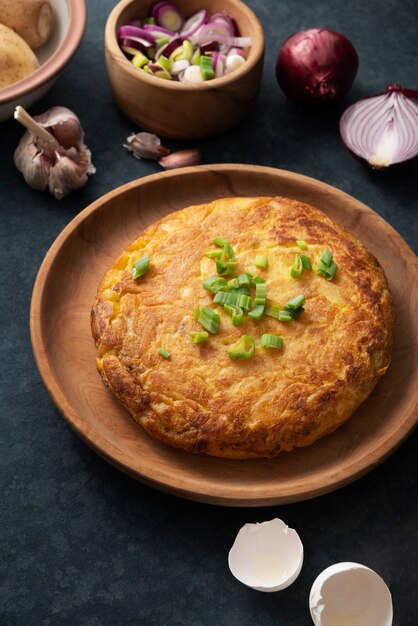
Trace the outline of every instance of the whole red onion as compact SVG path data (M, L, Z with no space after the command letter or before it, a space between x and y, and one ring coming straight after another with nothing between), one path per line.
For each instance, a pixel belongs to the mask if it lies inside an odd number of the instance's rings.
M298 102L308 104L321 104L334 102L346 94L353 83L358 67L358 56L352 43L343 35L335 30L322 28L305 30L294 34L287 39L281 49L277 60L276 74L279 85L288 96Z

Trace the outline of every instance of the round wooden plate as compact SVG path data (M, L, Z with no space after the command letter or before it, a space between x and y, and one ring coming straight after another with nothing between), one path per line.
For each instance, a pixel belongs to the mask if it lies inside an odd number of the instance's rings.
M61 233L47 254L36 279L31 306L31 335L35 359L44 382L55 403L74 430L98 453L121 470L154 487L189 499L230 506L266 506L307 499L337 489L369 471L396 449L412 430L418 418L418 391L416 380L418 359L418 259L394 229L369 208L345 193L314 179L277 169L243 165L210 165L165 172L134 181L110 192L80 213ZM356 234L378 258L385 269L395 302L397 319L395 344L391 368L369 398L343 427L309 447L282 454L272 460L235 461L193 455L166 446L151 439L104 387L95 367L96 350L90 333L90 312L99 280L121 251L148 225L174 210L222 197L282 195L310 203Z

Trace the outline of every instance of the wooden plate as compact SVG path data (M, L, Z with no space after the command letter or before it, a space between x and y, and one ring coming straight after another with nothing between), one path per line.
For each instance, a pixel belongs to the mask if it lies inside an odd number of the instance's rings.
M64 229L50 249L40 269L34 288L31 310L31 334L34 353L41 376L55 403L71 426L98 453L121 470L154 487L190 499L231 506L266 506L307 499L336 489L368 472L396 449L412 430L418 418L418 391L416 383L418 360L418 259L394 229L369 208L345 193L312 178L276 169L243 165L213 165L188 168L152 175L125 185L105 195L83 211ZM90 334L90 311L100 277L119 254L145 227L173 210L223 197L283 195L311 203L357 235L378 258L385 269L394 298L397 318L395 346L391 368L369 398L343 427L309 447L282 454L273 460L233 461L193 455L164 446L148 436L104 387L95 367L95 347Z

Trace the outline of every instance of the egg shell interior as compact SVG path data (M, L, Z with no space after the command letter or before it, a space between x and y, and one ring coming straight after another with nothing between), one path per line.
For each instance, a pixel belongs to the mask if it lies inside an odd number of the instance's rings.
M279 590L286 587L294 581L300 572L303 561L303 546L297 532L289 527L281 520L276 519L258 524L246 524L239 532L229 555L229 566L234 576L246 585L259 590Z
M391 594L383 579L374 571L360 564L347 562L333 565L322 572L313 584L310 596L310 606L312 618L316 626L391 626L393 617Z

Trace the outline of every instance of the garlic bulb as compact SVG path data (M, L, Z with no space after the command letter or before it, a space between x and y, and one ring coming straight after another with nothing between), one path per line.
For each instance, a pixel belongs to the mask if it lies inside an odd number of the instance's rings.
M33 118L21 107L16 107L15 118L28 129L20 141L14 153L14 161L17 168L22 173L27 184L37 190L48 190L58 201L72 191L81 187L88 181L88 176L96 171L91 161L91 154L84 142L84 134L78 117L70 110L64 107L53 107L46 112Z

